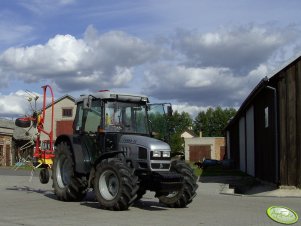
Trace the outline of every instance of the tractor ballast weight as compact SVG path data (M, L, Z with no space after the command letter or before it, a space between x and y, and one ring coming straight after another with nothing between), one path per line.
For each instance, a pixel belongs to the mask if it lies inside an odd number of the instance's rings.
M163 113L171 114L171 106L164 110L164 105L159 105L160 111L152 112L156 105L149 105L147 96L118 93L105 90L89 95L83 95L76 102L77 108L73 126L73 135L59 135L55 142L55 154L52 169L53 188L58 199L64 201L80 201L91 187L94 191L101 208L111 210L124 210L143 197L147 190L154 191L160 202L169 207L181 208L187 206L192 200L196 194L197 184L197 179L189 165L182 161L171 161L171 153L170 146L163 140L167 137L162 135L162 126L166 120ZM156 132L151 131L160 125Z

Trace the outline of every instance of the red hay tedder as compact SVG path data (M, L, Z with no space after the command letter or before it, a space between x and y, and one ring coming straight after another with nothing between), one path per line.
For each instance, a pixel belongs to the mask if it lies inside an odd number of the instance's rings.
M43 101L42 110L38 112L35 108L31 116L16 119L15 124L19 127L25 128L29 127L34 129L36 137L35 140L35 145L33 157L34 157L33 162L33 166L36 168L42 168L39 175L41 183L46 184L49 180L49 168L51 168L53 163L54 153L53 134L54 112L54 95L51 86L47 85L42 87L43 91ZM46 108L50 106L51 111L50 126L49 132L44 129L44 124L46 116ZM50 105L46 105L47 99L47 89L49 89L51 96L51 101ZM41 140L41 134L45 134L48 139L44 140ZM39 98L36 96L35 101Z

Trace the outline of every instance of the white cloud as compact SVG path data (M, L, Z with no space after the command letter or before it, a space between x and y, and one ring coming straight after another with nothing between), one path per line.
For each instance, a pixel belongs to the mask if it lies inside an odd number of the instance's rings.
M116 67L116 73L113 77L113 82L114 86L122 86L123 84L127 84L128 82L132 80L133 75L132 74L132 69L119 67Z
M11 48L5 51L0 57L0 61L3 67L9 70L13 70L22 74L27 73L28 80L33 80L38 79L38 75L42 77L46 75L49 76L53 75L54 76L59 73L69 72L75 70L82 59L84 54L88 48L82 40L76 40L73 36L69 35L57 35L52 39L50 39L46 45L37 45L29 47L19 48Z
M260 81L263 77L268 76L273 69L274 61L280 58L281 53L286 53L285 49L289 46L295 46L298 42L297 37L299 37L297 30L295 26L289 26L277 29L270 26L263 26L247 25L245 26L230 28L224 28L214 32L201 33L197 31L178 30L176 34L171 39L173 53L176 60L153 65L145 74L145 78L144 89L147 94L153 96L158 99L171 99L177 101L199 106L238 106L249 93Z
M203 68L179 66L161 65L156 67L153 71L149 71L146 75L146 78L144 86L146 93L157 98L170 99L176 100L179 102L185 102L200 106L237 106L247 95L256 84L264 77L267 70L264 65L259 66L256 70L251 71L247 76L237 76L228 68L212 68L214 67Z
M227 67L233 70L249 70L260 65L260 63L265 62L284 45L297 40L299 31L296 28L291 26L282 28L275 28L268 26L262 26L249 25L245 26L226 28L221 29L215 32L201 33L195 31L179 30L173 39L173 48L186 56L186 64L191 66L220 67Z
M192 105L187 103L183 103L181 104L173 104L173 109L174 111L178 111L179 113L184 112L185 112L189 113L192 118L195 118L200 111L205 111L211 107L212 109L212 106L202 106Z
M23 90L19 90L15 92L5 95L0 94L0 108L1 110L0 117L21 117L27 114L32 114L32 110L28 101L30 97L34 98L34 94L35 95L41 96L39 94L35 93L34 93L30 95L26 92ZM32 106L34 109L34 103L32 99ZM40 105L41 100L38 101L39 105Z
M104 86L110 86L110 88L126 86L129 81L133 78L133 67L156 59L158 52L156 47L143 41L140 39L118 31L113 31L99 35L91 25L87 30L83 39L78 39L70 35L57 35L49 40L45 45L37 45L20 48L10 48L0 55L0 67L4 73L13 73L17 78L26 82L38 82L44 79L49 79L54 80L57 86L62 92L66 92L80 88L94 90Z
M289 45L291 49L295 46L296 32L292 27L276 29L262 26L247 25L243 27L224 29L213 32L202 33L195 31L179 31L170 39L166 38L163 42L157 42L156 45L120 31L112 31L104 33L100 33L90 25L82 38L77 38L71 35L56 35L45 43L21 48L15 47L6 50L0 56L0 75L2 80L0 87L9 84L10 80L17 79L21 81L38 83L42 81L50 81L54 87L62 93L77 91L93 91L103 89L126 88L140 91L159 100L174 100L177 104L179 109L186 109L193 114L198 110L198 106L238 106L261 79L272 71L272 62L281 59L282 52L286 54L285 48Z

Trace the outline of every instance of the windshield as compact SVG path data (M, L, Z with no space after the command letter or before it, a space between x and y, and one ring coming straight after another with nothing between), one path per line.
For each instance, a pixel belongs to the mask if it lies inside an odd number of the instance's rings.
M146 106L139 103L119 102L115 101L113 102L109 102L105 103L105 127L107 132L119 132L132 133L145 134L149 134L149 130L147 120Z
M160 104L150 104L148 105L149 109L148 115L149 113L149 118L151 125L151 130L157 139L168 141L169 137L168 126L168 121L166 115L167 109L164 109L168 106L170 106L170 104L164 104L158 103Z

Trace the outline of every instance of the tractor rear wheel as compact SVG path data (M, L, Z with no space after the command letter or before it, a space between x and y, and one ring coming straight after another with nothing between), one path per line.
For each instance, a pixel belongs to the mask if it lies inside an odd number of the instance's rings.
M106 159L97 165L94 181L94 189L96 196L101 208L116 211L127 210L136 198L136 194L139 187L138 184L138 177L134 173L134 169L130 168L126 163L119 159Z
M195 197L198 186L196 182L197 178L194 173L192 169L188 164L183 161L177 160L176 160L171 163L171 171L181 174L184 178L183 186L181 190L177 191L170 192L168 195L159 195L158 197L160 202L164 204L169 207L176 208L182 208L186 207L189 203L191 203L193 198Z
M81 201L86 194L87 190L87 184L85 179L79 176L78 177L74 171L74 162L73 160L70 146L66 142L62 142L57 145L53 167L53 184L54 192L60 201Z

